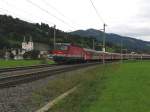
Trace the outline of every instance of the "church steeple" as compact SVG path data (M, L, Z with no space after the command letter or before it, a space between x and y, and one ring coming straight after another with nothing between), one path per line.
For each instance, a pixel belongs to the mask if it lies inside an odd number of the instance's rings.
M32 40L32 36L30 36L28 44L29 50L33 50L34 48L33 41Z
M34 46L31 35L28 42L27 42L25 37L24 35L24 39L22 43L22 49L27 50L25 51L30 51L34 49Z
M27 44L25 35L22 43L22 49L26 49Z
M32 40L32 36L30 36L29 42L34 42Z
M26 42L26 39L24 35L23 43L24 42Z

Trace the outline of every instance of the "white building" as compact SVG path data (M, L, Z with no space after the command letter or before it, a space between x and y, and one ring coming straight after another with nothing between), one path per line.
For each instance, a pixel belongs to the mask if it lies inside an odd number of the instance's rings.
M34 49L34 45L32 39L32 38L31 36L29 42L27 42L24 36L24 41L22 43L22 49L28 51L30 51Z
M29 51L36 50L40 51L39 57L43 55L48 54L48 52L50 48L50 46L48 44L35 42L33 44L32 38L31 36L29 40L27 43L25 36L24 39L22 43L22 48L13 48L9 49L9 52L6 52L5 55L5 59L9 59L10 58L10 54L11 52L14 56L15 61L16 60L23 59L24 52L25 53Z

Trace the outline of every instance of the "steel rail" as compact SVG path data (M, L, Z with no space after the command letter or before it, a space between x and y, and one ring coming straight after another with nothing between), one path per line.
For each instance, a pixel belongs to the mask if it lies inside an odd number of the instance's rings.
M102 63L97 62L99 63L94 63L80 64L72 65L58 66L54 68L49 69L35 72L26 73L19 75L9 76L1 78L0 79L0 88L6 88L15 86L21 84L34 81L35 80L36 80L50 76L59 74L61 73L70 71L86 67L95 65L100 64Z
M57 64L51 64L53 65L47 64L40 64L42 65L37 65L27 66L23 66L10 68L0 68L0 73L7 72L15 71L22 70L32 69L37 68L41 68L46 67L55 66Z

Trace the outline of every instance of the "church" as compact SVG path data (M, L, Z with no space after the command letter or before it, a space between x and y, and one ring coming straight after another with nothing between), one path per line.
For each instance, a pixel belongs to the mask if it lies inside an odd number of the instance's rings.
M34 50L38 50L40 52L39 57L39 58L43 55L47 55L50 48L50 45L44 43L34 42L33 41L31 36L30 35L29 40L28 42L26 37L24 37L21 48L15 48L17 49L12 48L11 47L10 52L6 52L5 55L5 59L9 59L10 57L11 52L14 56L15 61L16 60L23 59L23 57L24 53Z
M29 42L27 42L25 36L24 39L22 43L22 50L23 50L27 51L25 52L30 51L34 50L34 44L32 40L32 37L30 37Z
M26 52L34 50L36 50L40 51L40 54L43 54L44 51L45 53L49 51L50 47L50 45L44 43L34 42L33 43L32 37L30 37L28 42L27 43L25 36L24 39L22 43L22 50L25 50Z

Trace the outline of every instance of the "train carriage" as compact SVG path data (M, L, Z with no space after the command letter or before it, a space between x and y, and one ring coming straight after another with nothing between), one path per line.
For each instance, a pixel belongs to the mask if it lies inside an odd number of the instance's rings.
M99 55L98 51L90 49L88 49L84 48L85 56L89 58L88 59L84 58L86 60L90 61L99 60L100 58L99 59Z
M80 47L72 44L66 43L57 43L56 45L56 49L55 49L51 51L50 50L50 54L53 58L53 60L59 63L78 63L83 62L94 61L111 60L118 60L125 59L123 60L128 59L150 59L150 55L146 54L138 54L132 53L128 54L114 53L99 51L94 50Z

